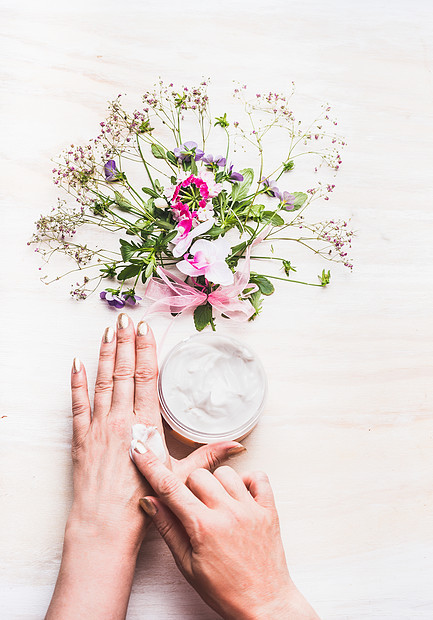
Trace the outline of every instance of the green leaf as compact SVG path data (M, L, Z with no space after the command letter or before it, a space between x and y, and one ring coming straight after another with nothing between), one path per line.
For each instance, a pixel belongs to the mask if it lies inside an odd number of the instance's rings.
M155 158L160 159L166 159L166 153L165 149L161 147L161 146L154 143L152 143L151 147L151 151Z
M250 282L251 282L257 285L260 291L263 295L268 296L274 293L274 288L273 284L269 280L269 279L264 276L259 274L251 273L250 276Z
M146 194L154 198L158 198L159 196L159 194L154 190L150 188L144 187L142 187L142 191Z
M234 183L231 194L231 198L233 202L237 201L241 201L245 199L248 194L250 188L254 179L254 172L252 168L247 168L240 171L244 180L240 183Z
M255 311L253 315L251 316L249 320L253 320L261 311L262 307L262 295L260 291L260 290L250 294L248 298L253 307Z
M125 240L121 239L120 240L120 249L122 257L122 259L126 262L128 262L133 255L138 251L141 249L141 248Z
M114 191L115 197L114 203L115 201L115 203L121 210L130 211L132 204L128 199L119 192L118 191Z
M126 280L135 276L141 271L142 265L140 264L131 264L126 267L118 274L117 278L121 281Z
M172 230L166 234L162 237L160 246L162 246L166 247L170 241L171 242L178 233L178 231L176 230Z
M173 230L173 224L164 220L160 219L156 219L158 220L155 220L155 224L160 228L161 228L165 230Z
M210 322L212 318L212 307L207 301L206 304L201 305L196 308L194 312L194 323L197 331L202 331Z
M275 226L281 226L285 223L282 217L276 213L272 211L264 211L262 214L262 220L263 222L267 222Z
M241 242L241 243L236 245L231 248L231 253L234 254L243 253L247 247L247 242Z
M293 192L293 194L295 198L294 203L294 208L291 210L297 210L301 208L304 204L308 198L307 194L303 192Z
M215 238L220 236L224 234L227 230L227 228L223 227L213 226L210 230L205 233L203 233L213 238Z
M178 160L173 153L174 152L168 151L166 153L166 159L171 163L174 165L176 165L178 164Z

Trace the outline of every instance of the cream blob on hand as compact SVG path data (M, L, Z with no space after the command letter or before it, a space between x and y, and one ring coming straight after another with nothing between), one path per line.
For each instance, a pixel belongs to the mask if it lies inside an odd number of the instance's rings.
M194 336L176 346L168 356L161 369L159 380L159 394L165 420L181 437L200 443L207 443L224 439L239 439L246 435L255 425L263 406L266 392L266 378L262 365L253 353L244 345L229 338L210 333Z
M156 427L143 424L136 424L132 426L132 439L129 453L131 458L134 463L134 450L135 450L142 454L146 452L149 448L162 462L165 462L167 456L163 440L159 432Z

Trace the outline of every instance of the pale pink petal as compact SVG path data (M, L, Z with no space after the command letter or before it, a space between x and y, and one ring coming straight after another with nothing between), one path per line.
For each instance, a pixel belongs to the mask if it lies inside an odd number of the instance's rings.
M231 285L234 280L234 276L232 272L225 261L217 261L208 267L206 271L206 278L210 281L215 284L220 284L223 286Z
M207 264L201 268L197 268L188 261L186 260L182 260L175 264L178 270L187 275L194 277L201 275L205 275L208 268Z

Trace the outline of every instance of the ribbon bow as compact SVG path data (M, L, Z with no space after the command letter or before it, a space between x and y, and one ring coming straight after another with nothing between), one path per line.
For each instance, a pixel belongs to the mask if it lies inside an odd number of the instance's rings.
M241 321L247 321L255 311L248 299L240 299L239 296L249 283L250 273L250 256L252 248L266 236L266 230L264 230L247 249L245 260L241 268L235 272L233 284L226 286L219 286L212 292L208 294L202 290L187 284L181 279L162 267L157 268L158 277L153 276L149 278L144 296L154 301L146 313L151 314L157 312L181 313L189 309L193 309L208 302L218 311L229 318ZM257 285L253 284L248 287L248 295L258 290Z

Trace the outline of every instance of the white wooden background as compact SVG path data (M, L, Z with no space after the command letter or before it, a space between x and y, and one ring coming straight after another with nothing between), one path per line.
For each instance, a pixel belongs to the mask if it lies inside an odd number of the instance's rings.
M51 183L51 158L70 142L79 143L94 135L108 100L122 91L136 98L158 77L188 83L210 75L215 97L222 107L236 78L257 89L283 89L294 79L301 102L308 112L325 100L333 105L349 145L333 199L321 207L324 215L350 217L357 234L354 247L355 269L352 275L334 267L332 286L324 290L281 283L258 320L239 329L224 328L255 348L267 368L270 389L268 404L258 427L246 441L248 452L234 463L238 471L261 468L270 474L278 502L286 551L294 579L324 619L404 619L433 618L432 282L433 56L433 9L429 0L328 0L238 0L210 2L66 0L2 1L0 7L2 74L1 109L2 279L1 362L2 397L0 486L0 615L2 619L38 619L44 615L59 565L64 524L71 496L69 374L72 356L80 354L94 380L99 339L104 327L116 319L96 296L81 304L68 299L69 282L46 287L38 281L39 258L26 245L36 218L52 206L58 193ZM162 543L154 533L141 552L128 619L175 620L215 618L183 580ZM176 322L164 349L193 332L192 322L187 317ZM302 275L315 277L324 263L306 256ZM165 322L152 321L158 337L164 332Z

